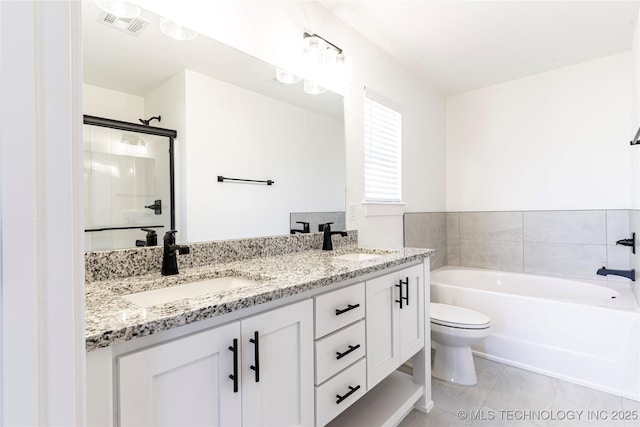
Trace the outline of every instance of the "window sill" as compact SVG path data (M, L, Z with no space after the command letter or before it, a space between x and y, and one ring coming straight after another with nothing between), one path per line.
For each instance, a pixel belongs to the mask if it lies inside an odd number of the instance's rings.
M404 213L406 204L401 202L391 202L387 203L379 202L363 202L364 216L402 216Z

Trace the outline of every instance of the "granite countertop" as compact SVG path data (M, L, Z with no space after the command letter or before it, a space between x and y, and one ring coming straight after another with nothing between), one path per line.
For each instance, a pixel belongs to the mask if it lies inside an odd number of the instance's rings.
M422 259L433 254L435 250L414 248L380 249L345 247L331 252L316 250L224 263L202 267L181 269L179 275L166 276L156 273L121 279L86 282L86 351L94 350L191 323L343 281L405 263ZM124 295L225 276L243 277L256 282L247 286L143 308L123 298ZM381 256L361 261L335 259L339 255L355 252L376 254Z

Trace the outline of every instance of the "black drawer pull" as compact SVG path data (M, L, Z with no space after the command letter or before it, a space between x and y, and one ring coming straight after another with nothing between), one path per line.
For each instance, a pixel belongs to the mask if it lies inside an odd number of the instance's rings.
M356 305L348 304L347 308L343 309L336 309L335 311L335 315L337 316L347 312L356 308L360 307L360 304L354 304Z
M250 369L255 371L255 382L259 382L259 372L260 368L259 361L259 336L258 331L254 331L254 338L249 340L250 342L254 344L254 351L255 365L250 365Z
M233 352L233 374L230 374L228 377L234 381L234 393L238 393L238 383L239 379L238 374L238 339L233 339L233 345L228 347L229 350Z
M348 345L349 349L348 350L342 353L338 352L335 353L337 354L336 359L338 360L349 354L359 348L360 348L360 344L358 344L355 346Z
M339 404L346 399L351 395L361 388L360 384L355 387L349 386L349 392L343 396L337 395L336 394L337 399L336 404Z

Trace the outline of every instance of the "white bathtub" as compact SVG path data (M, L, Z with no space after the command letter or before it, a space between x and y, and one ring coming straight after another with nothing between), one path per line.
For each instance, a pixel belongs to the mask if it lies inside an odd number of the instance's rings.
M458 267L445 267L431 272L431 301L454 305L479 311L489 316L492 322L492 334L481 343L473 347L474 352L481 356L515 366L640 401L640 311L627 283L615 284L616 289L592 283L542 276Z

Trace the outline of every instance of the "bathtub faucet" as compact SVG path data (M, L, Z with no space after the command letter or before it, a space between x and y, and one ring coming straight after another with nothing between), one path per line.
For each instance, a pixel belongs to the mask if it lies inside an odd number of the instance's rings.
M627 270L623 270L607 269L607 268L603 266L603 267L597 270L597 274L600 275L606 276L610 274L624 277L628 278L633 281L635 281L635 269Z

